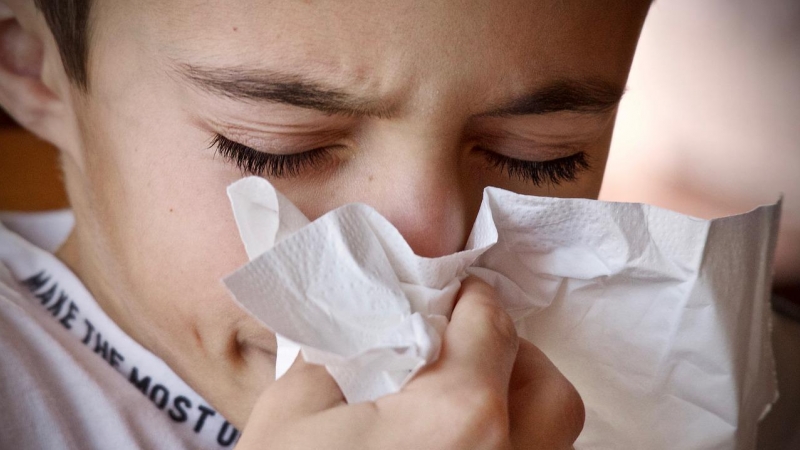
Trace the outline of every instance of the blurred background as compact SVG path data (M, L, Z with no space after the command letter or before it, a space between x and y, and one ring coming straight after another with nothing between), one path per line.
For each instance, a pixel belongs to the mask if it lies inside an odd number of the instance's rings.
M66 208L68 205L62 184L61 176L57 161L58 155L54 148L21 129L0 109L0 211L14 210L19 211L36 211Z
M656 0L645 26L619 116L601 199L649 203L706 219L744 212L784 196L780 235L776 253L773 328L781 398L764 422L759 435L759 449L800 450L800 0ZM55 150L16 127L0 109L0 210L47 210L67 207Z

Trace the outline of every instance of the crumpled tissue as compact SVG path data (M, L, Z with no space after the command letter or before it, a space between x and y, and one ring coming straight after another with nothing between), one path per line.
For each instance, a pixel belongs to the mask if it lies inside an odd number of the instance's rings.
M520 335L540 347L579 391L587 408L586 424L575 448L644 449L753 448L757 422L777 396L769 332L768 299L780 204L762 206L746 214L708 221L694 218L648 205L526 196L488 187L464 251L436 258L418 257L391 223L366 204L347 204L311 222L263 178L247 177L227 187L233 213L250 262L223 280L235 299L278 335L277 378L284 374L301 350L306 361L326 366L349 402L367 401L398 391L417 371L437 358L442 336L462 280L472 274L495 286L499 300L515 321Z

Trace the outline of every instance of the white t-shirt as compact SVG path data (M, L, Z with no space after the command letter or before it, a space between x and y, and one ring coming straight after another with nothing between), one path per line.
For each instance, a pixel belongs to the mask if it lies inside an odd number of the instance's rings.
M76 276L51 253L60 246L72 227L73 219L69 211L38 214L0 214L0 227L0 449L129 449L232 448L240 433L187 385L161 360L124 333L102 310Z

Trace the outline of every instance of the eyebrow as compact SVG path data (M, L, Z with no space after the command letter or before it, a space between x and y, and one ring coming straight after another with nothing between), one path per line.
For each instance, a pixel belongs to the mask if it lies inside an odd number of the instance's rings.
M177 64L178 73L197 87L209 93L237 100L273 102L317 110L325 113L357 116L390 117L395 109L377 99L363 98L335 87L327 86L302 76L260 69L203 67L190 64ZM501 105L485 113L478 114L479 117L494 117L549 114L559 112L572 112L592 114L600 114L611 110L618 105L625 89L603 80L592 79L588 80L562 78L554 80L521 97Z
M554 80L530 93L512 101L489 112L480 115L496 117L522 115L541 115L560 112L571 112L591 114L602 114L614 109L619 103L625 91L624 86L619 86L600 79L568 79L564 78Z
M178 64L178 73L197 87L207 92L237 100L263 101L279 103L317 110L325 113L351 115L386 117L391 116L392 108L377 100L360 97L337 88L326 86L301 76L260 69L224 68L209 68L186 64Z

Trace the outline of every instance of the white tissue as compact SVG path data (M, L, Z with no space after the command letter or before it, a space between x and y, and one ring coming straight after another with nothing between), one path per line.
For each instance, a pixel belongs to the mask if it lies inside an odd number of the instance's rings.
M586 404L588 420L575 448L751 448L755 441L755 424L776 397L774 366L769 341L767 304L779 205L761 207L747 214L707 222L647 205L525 196L488 187L464 252L436 258L417 257L397 230L373 209L361 203L343 206L310 223L297 208L262 178L248 177L227 188L238 227L251 261L224 280L237 300L278 335L277 377L283 375L301 349L306 361L325 365L350 402L370 400L398 391L420 368L438 358L440 339L462 280L472 273L493 285L504 307L516 321L520 334L541 348L577 388Z

